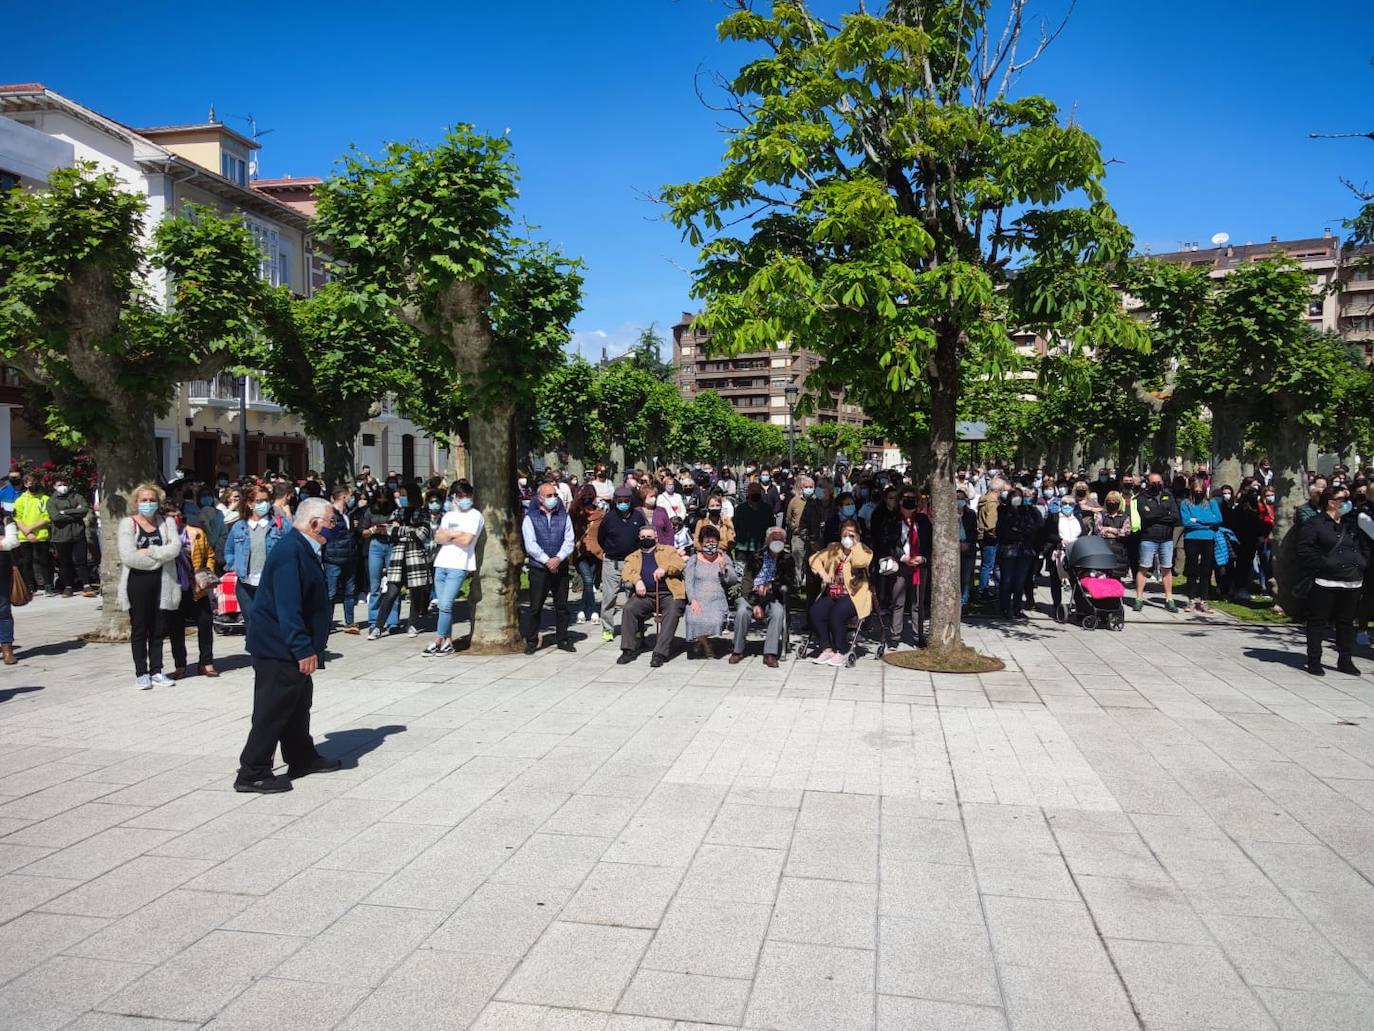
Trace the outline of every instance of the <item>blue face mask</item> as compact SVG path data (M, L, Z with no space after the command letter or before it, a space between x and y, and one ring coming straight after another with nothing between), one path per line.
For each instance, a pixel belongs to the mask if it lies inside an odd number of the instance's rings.
M812 487L806 487L802 488L802 496L809 499L814 496L816 490Z
M619 512L624 513L630 512L631 504L625 501L621 501L616 503L616 508Z
M442 504L437 501L432 501L428 503L429 511L436 513L440 512L442 508Z
M553 510L558 505L558 498L556 494L542 498L541 502L546 510Z
M1021 495L1016 495L1011 497L1010 504L1015 507L1019 507L1022 503L1023 499Z
M403 496L395 498L397 507L404 509L409 507L409 501L408 497Z
M1051 514L1057 514L1062 510L1059 502L1051 500L1048 505L1048 512Z
M260 518L267 516L271 509L271 502L263 501L259 501L254 504L253 509L254 514Z
M1353 503L1348 499L1340 503L1338 511L1343 516L1348 515L1353 509Z
M466 512L472 508L474 503L472 498L458 498L455 502L457 510Z
M146 518L152 518L157 512L159 507L158 502L139 502L137 507L139 514Z
M855 513L855 507L851 504L841 506L841 515L846 518L853 517Z

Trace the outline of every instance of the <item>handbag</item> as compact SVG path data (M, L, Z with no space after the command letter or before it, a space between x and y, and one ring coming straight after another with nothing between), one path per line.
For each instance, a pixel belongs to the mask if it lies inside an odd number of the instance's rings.
M12 567L10 589L10 604L14 607L21 607L27 605L32 599L32 593L26 583L20 570L16 567Z

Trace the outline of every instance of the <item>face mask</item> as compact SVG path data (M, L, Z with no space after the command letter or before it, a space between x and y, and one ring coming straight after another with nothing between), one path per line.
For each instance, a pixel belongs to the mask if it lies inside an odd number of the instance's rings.
M760 475L760 481L763 483L770 483L770 476L766 474Z
M1106 506L1107 512L1115 513L1119 509L1119 505L1114 502L1109 502Z
M913 498L905 498L901 500L901 508L905 511L914 511L917 507L917 501Z
M842 538L842 545L846 550L851 549L854 545L855 541L852 536L847 535Z
M358 503L355 497L350 496L346 499L345 506L346 510L351 510L355 509Z
M137 507L139 514L146 518L152 518L157 512L159 507L157 502L148 502L139 502Z
M670 495L674 493L676 489L676 484L671 482L670 482L665 485L665 491Z
M202 495L199 500L202 507L212 507L215 503L214 496L206 494L208 495Z
M28 492L36 495L41 493L41 487L37 484L33 484L27 487Z
M717 508L712 508L708 510L709 517L713 520L718 520L721 515L721 509Z
M1014 507L1018 507L1022 504L1023 500L1022 496L1018 495L1010 498L1010 504Z
M436 513L440 512L442 508L442 504L437 501L432 501L428 503L428 507L431 512Z
M253 504L253 511L256 516L260 518L267 516L271 509L271 504L267 501L260 501Z
M815 493L815 489L812 487L805 487L801 489L803 497L808 499L813 497Z
M458 498L454 503L457 509L464 512L470 510L473 506L474 502L472 498L462 497L464 498Z
M1229 502L1232 498L1233 494L1229 491L1223 491L1221 496L1225 500Z
M864 500L868 499L870 493L868 489L864 488L860 488L859 493L859 497Z
M968 501L965 499L957 499L957 507L960 512L962 512L966 510L968 506Z
M398 485L397 481L393 480L388 480L386 483L387 488L394 491Z
M1162 492L1163 487L1162 483L1151 482L1148 488L1148 492L1152 495L1157 495Z
M554 495L550 495L542 498L541 502L545 509L552 510L558 505L558 498L556 494Z
M702 549L706 555L714 555L718 553L719 547L716 543L703 544Z
M1048 512L1051 514L1057 514L1061 512L1061 507L1059 503L1055 501L1051 501L1048 506Z
M20 482L22 478L17 475L13 475L8 477L10 483L17 486Z
M616 502L615 508L620 512L625 513L629 512L631 505L629 502L625 501Z
M70 488L66 484L62 485L58 485L55 489L55 493L60 496L64 496L68 493Z
M656 545L656 538L641 538L639 542L640 548L645 551L652 550Z
M519 488L524 489L527 485L527 479L523 477L519 477L517 483Z
M784 542L777 540L769 542L768 547L769 551L774 555L778 555L783 552L785 547Z
M1002 501L1007 501L1009 498L1009 491L1001 491L998 498Z
M227 488L230 482L226 479L221 479L217 481L217 485L222 489Z
M1338 510L1340 515L1343 516L1348 515L1353 509L1353 505L1351 501L1347 499L1347 500L1341 502Z
M1265 498L1265 502L1272 505L1275 501L1275 495L1267 495Z
M396 498L396 504L398 508L405 509L409 507L409 498L405 496Z
M855 508L852 504L841 506L841 515L846 518L854 517L855 512Z

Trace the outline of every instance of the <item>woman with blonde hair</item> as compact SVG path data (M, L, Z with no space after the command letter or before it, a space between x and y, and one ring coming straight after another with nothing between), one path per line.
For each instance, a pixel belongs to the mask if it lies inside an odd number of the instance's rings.
M162 490L146 482L132 492L133 514L121 519L117 530L118 552L122 569L117 601L120 608L129 613L133 654L137 688L143 691L155 686L170 686L175 682L162 672L164 628L160 614L162 610L176 610L180 607L181 589L178 579L177 562L183 547L178 530L173 520L160 515L163 498Z

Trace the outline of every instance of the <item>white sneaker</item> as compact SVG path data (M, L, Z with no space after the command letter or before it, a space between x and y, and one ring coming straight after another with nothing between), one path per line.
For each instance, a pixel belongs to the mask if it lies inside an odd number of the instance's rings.
M821 665L829 663L831 659L835 656L836 652L832 649L827 648L814 658L812 660L813 664Z
M167 676L163 673L159 672L151 675L151 686L156 687L165 687L172 686L176 683L172 678Z
M576 615L575 622L581 624L586 622L586 616L584 612L578 611Z
M151 689L152 685L151 677L147 674L136 677L135 684L136 689L141 690L146 690Z
M367 638L368 641L375 641L380 639L381 634L380 629L375 626L368 631Z
M407 627L406 632L408 636L413 638L419 635L418 628L412 624Z

